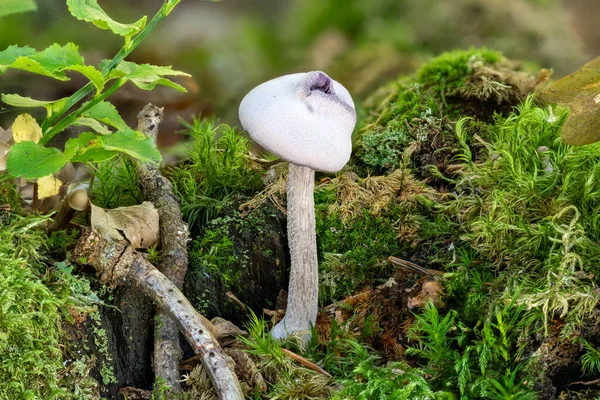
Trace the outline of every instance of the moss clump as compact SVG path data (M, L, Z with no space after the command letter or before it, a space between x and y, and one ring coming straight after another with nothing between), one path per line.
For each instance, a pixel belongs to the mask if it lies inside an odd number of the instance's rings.
M387 261L388 256L401 256L414 252L416 248L430 239L433 210L436 204L436 193L415 179L409 170L401 168L389 175L361 178L350 172L345 173L318 187L315 193L315 201L318 249L320 266L320 296L323 303L360 291L366 286L384 282L390 275L392 268ZM439 228L432 231L438 234Z
M233 194L241 195L251 193L262 186L257 169L253 168L247 156L250 144L248 140L241 136L235 129L223 124L219 124L213 120L194 119L191 124L185 123L187 133L191 136L192 141L188 151L189 161L169 170L168 174L182 203L182 214L193 231L200 228L203 224L218 216L221 208L231 201Z
M44 218L8 216L4 215L0 228L0 352L2 356L0 362L0 398L13 399L91 398L93 393L97 393L96 383L87 376L92 362L70 348L68 339L62 326L91 311L89 305L93 301L88 282L71 274L72 267L61 262L52 267L46 267L42 246L47 239L43 232L35 228Z
M418 177L439 179L451 175L454 151L459 145L453 131L453 124L460 118L466 116L473 117L477 130L469 129L465 131L485 138L492 123L494 114L499 113L506 115L532 91L537 81L533 74L522 70L520 64L503 58L500 53L486 49L473 49L445 53L425 64L414 77L403 78L383 91L378 91L373 99L368 99L366 112L368 116L362 125L355 147L357 169L366 173L389 172L399 167L403 157L411 161L411 166Z
M428 88L432 88L435 93L441 96L453 95L457 93L464 87L473 71L475 65L479 63L486 65L492 65L501 61L502 57L501 53L484 48L482 49L458 50L444 53L421 67L416 74L416 79L419 84Z
M465 398L547 397L568 389L568 382L580 381L600 347L599 315L596 309L600 255L598 217L600 210L600 186L596 177L600 170L598 145L575 148L563 144L559 135L566 116L564 110L537 104L530 95L537 79L513 63L486 49L444 54L423 67L414 78L403 78L375 94L366 104L367 118L355 143L357 150L351 169L316 191L320 250L330 245L331 253L321 250L323 296L331 298L380 282L382 278L393 275L401 288L411 279L386 267L385 258L394 254L427 267L446 271L440 282L446 293L445 308L428 308L399 333L386 327L386 315L372 311L373 321L359 315L367 306L353 308L354 317L341 313L351 331L377 330L367 340L376 349L399 349L393 353L415 362L429 375L431 388L457 393ZM398 175L423 179L417 197L404 198L419 185L391 184ZM347 299L368 298L368 291ZM338 280L329 279L333 270Z

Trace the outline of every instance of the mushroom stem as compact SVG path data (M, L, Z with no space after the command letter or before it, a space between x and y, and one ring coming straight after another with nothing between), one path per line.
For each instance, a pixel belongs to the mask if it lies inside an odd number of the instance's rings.
M316 227L314 207L314 179L315 171L309 167L299 166L290 162L287 185L287 206L288 212L287 221L288 243L290 251L291 263L288 297L288 304L285 316L273 329L271 333L273 337L280 339L293 335L300 338L305 345L309 342L311 335L311 328L316 322L318 306L318 265L316 243Z

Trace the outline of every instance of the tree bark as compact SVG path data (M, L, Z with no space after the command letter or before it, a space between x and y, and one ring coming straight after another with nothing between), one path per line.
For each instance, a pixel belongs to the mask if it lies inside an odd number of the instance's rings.
M291 335L298 337L305 345L309 342L311 335L311 328L316 322L318 307L318 266L316 242L316 226L314 208L314 172L311 168L295 165L290 163L287 183L288 245L290 250L291 264L287 309L284 318L273 329L271 333L275 338L284 338Z
M157 267L178 289L182 288L188 266L187 245L189 234L187 225L182 218L178 200L169 181L163 177L157 164L147 162L138 164L137 173L145 199L153 203L158 210L160 222L160 232L162 256ZM154 341L154 356L153 360L155 376L165 379L166 385L175 391L181 391L179 366L182 354L179 343L179 333L177 322L170 318L166 312L159 307L156 319ZM138 115L138 130L155 141L163 118L163 110L149 103Z
M210 322L197 312L177 287L141 255L129 246L123 243L108 242L90 229L85 229L72 255L73 262L82 263L93 266L100 275L101 282L113 286L126 285L138 290L152 298L154 302L178 323L179 328L195 351L200 357L221 400L240 400L244 398L238 379L234 372L234 364L230 357L225 354L219 345L212 332L214 328Z

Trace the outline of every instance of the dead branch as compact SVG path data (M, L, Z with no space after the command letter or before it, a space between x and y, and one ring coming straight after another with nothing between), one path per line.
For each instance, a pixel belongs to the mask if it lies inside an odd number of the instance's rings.
M189 236L187 224L182 219L179 202L174 193L171 183L163 177L156 163L138 163L136 170L145 200L151 201L159 212L160 232L162 256L157 268L181 290L188 266L187 244ZM181 391L181 386L179 382L179 364L182 353L180 349L177 323L166 315L164 311L159 309L157 317L158 322L155 326L154 355L154 365L155 375L163 378L168 386L176 391ZM160 108L148 103L138 115L138 130L155 141L163 118L163 112Z
M73 262L90 265L94 267L99 274L101 282L112 286L127 285L132 287L151 297L156 304L177 322L179 328L196 353L200 355L202 363L207 371L220 399L225 400L243 400L243 393L234 370L234 364L230 357L225 354L212 334L213 326L208 320L198 313L175 285L141 255L125 243L109 242L90 229L85 229L72 254Z

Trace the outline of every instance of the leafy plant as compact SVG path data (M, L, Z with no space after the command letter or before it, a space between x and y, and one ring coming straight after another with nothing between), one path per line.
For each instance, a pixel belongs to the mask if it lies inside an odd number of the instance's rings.
M424 376L424 372L418 369L413 368L402 362L393 362L383 366L376 364L378 357L370 354L366 348L354 340L345 340L343 344L346 352L346 356L356 363L352 371L352 377L340 381L344 388L332 398L338 400L353 399L357 400L384 399L404 400L413 399L440 399L445 397L445 393L437 393L432 390Z
M91 187L91 194L94 200L94 204L103 208L112 208L135 205L141 203L143 199L136 173L136 167L134 162L130 159L126 157L117 157L117 159L113 159L93 164L89 166L93 176Z
M20 114L13 125L14 144L10 149L7 160L7 169L11 176L32 179L52 175L68 162L98 162L110 159L120 153L145 161L160 161L160 155L149 138L126 126L115 107L105 100L129 81L144 90L151 90L158 85L166 86L182 91L186 90L166 77L188 75L170 68L145 64L140 65L124 60L153 29L159 21L170 13L181 0L167 0L147 25L146 16L131 24L118 23L108 16L95 0L67 0L68 9L74 17L86 21L123 37L126 42L113 59L102 61L99 66L87 65L74 43L63 45L55 44L41 51L25 46L11 46L0 52L0 75L11 69L21 70L63 81L68 80L67 72L73 71L84 75L90 82L67 98L45 101L33 99L16 94L2 94L2 100L9 105L22 108L43 107L47 109L47 115L40 125L28 114ZM50 140L71 125L83 126L93 129L68 140L63 151L53 147L47 147Z
M596 375L600 373L600 351L583 338L579 338L578 340L585 350L585 353L581 356L580 361L581 367L583 372L588 375Z
M252 313L246 327L250 337L240 339L248 348L248 352L258 359L258 366L265 379L270 386L269 391L264 398L278 400L299 400L330 399L335 390L330 379L319 373L295 364L289 356L284 355L281 348L282 344L269 334L266 321Z

